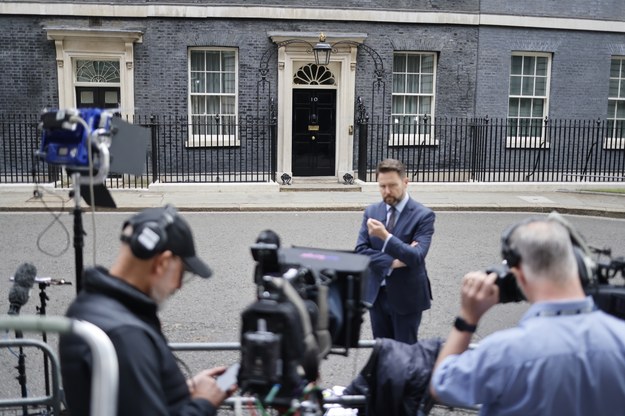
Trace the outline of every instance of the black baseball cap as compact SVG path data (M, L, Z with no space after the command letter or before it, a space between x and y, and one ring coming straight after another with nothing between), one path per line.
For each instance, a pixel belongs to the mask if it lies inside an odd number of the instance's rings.
M182 259L186 270L204 278L210 277L212 272L208 265L196 255L196 251L194 245L192 231L188 224L177 212L173 205L167 205L163 207L145 209L124 222L122 230L130 225L135 233L149 223L153 223L150 227L159 227L165 230L166 235L164 244L158 248L155 254L169 250L174 254Z

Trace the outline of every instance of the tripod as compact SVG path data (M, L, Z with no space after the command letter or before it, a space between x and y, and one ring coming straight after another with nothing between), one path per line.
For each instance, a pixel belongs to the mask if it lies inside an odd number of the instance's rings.
M73 244L75 255L75 271L76 293L78 294L82 287L82 276L84 265L83 256L84 238L85 232L83 227L81 202L80 181L80 173L75 172L71 174L72 176L72 181L74 189L71 191L70 196L73 197L74 203L73 214L74 218L73 225L74 229L73 240Z

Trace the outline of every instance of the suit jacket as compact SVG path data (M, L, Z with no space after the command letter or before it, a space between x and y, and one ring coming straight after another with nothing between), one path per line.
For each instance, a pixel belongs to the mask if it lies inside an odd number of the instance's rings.
M425 258L429 249L434 231L435 215L433 211L410 198L398 218L393 231L393 235L389 240L386 246L385 252L382 252L384 241L376 237L369 236L366 223L369 218L374 218L386 224L387 206L384 202L371 205L365 209L362 225L359 234L355 252L370 256L369 275L365 296L366 302L373 303L377 297L381 282L386 279L386 289L390 305L397 313L402 314L414 313L429 309L431 305L431 288L426 269ZM394 259L398 259L405 263L406 267L393 269L392 273L386 276ZM410 244L414 241L419 242L414 248Z

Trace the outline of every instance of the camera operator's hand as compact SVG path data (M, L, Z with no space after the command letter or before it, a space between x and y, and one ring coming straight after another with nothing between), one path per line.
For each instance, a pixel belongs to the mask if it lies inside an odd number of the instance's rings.
M461 317L470 324L476 325L486 311L499 302L499 289L496 284L497 275L495 273L487 274L481 271L467 273L463 279L461 293Z
M495 304L499 301L499 289L496 284L497 275L493 273L487 275L485 272L470 272L464 276L462 283L461 294L461 307L460 316L468 325L477 325L483 314ZM450 333L437 358L434 368L435 371L446 358L451 355L460 354L468 349L473 332L454 328ZM436 391L432 388L430 388L431 395L436 398Z
M226 392L223 391L217 386L215 377L223 373L226 369L226 367L217 367L210 369L201 371L191 379L187 381L192 398L201 398L207 400L216 407L220 406L224 400L232 394L236 389L235 385L230 391Z

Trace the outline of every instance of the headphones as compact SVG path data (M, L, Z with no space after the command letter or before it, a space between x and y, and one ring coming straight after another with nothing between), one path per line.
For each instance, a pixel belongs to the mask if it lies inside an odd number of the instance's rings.
M516 249L511 246L510 239L515 230L522 225L524 225L537 220L532 218L520 222L511 226L503 232L501 239L501 252L503 260L504 260L509 268L516 267L520 264L521 260L521 255Z
M566 228L570 236L573 247L574 256L578 266L579 277L584 288L588 285L594 273L596 266L594 262L585 251L585 244L570 225L559 215L550 214L548 219L556 221ZM510 239L512 235L518 227L537 221L542 221L536 218L529 218L510 227L502 234L501 243L501 254L506 263L509 268L518 267L522 259L520 254L516 249L511 246Z
M151 220L137 224L137 219L140 219L140 215L127 221L123 228L130 224L133 228L132 235L128 236L123 234L119 237L121 241L128 243L134 256L141 259L147 259L151 258L157 254L163 252L168 241L167 227L173 223L177 215L177 212L174 206L167 204L160 219L156 220Z

